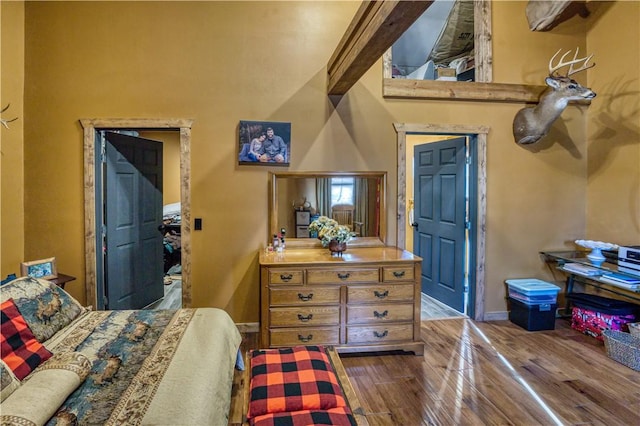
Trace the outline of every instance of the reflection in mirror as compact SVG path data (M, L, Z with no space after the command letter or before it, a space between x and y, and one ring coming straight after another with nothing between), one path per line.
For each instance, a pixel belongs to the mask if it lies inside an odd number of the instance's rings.
M385 208L386 172L273 172L269 175L271 180L270 213L269 228L271 237L284 227L286 231L286 243L288 247L310 247L321 246L320 241L309 231L308 226L313 220L321 215L331 217L350 227L357 236L348 244L356 246L377 246L384 245L384 231L386 227Z
M474 5L472 1L455 0L436 0L392 46L392 78L402 78L424 80L466 81L474 81L475 62L474 41Z

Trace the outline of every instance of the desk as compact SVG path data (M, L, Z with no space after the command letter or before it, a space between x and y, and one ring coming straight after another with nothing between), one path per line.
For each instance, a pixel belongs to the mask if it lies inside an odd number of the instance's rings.
M48 281L49 281L64 289L66 283L72 281L76 279L76 277L64 274L58 273L56 278L49 279Z
M555 264L557 269L562 271L567 274L566 287L566 294L573 292L573 287L576 282L594 287L628 299L636 303L640 303L640 285L634 285L616 284L603 279L605 273L613 273L620 274L629 278L639 280L640 276L620 271L615 261L607 259L605 262L598 264L591 261L586 257L588 251L554 251L550 252L542 251L540 253L547 264ZM571 267L567 267L568 264L578 264L578 269L585 267L583 271L575 270L570 270ZM569 303L568 300L565 305L565 314L570 314Z

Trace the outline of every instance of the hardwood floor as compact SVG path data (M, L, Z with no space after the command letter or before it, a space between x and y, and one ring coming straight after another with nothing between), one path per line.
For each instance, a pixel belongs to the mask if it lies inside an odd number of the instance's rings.
M351 354L341 356L345 369L365 411L367 419L371 425L473 425L496 424L531 425L576 424L605 425L640 425L640 373L609 359L601 342L572 330L566 320L557 319L556 330L529 332L507 321L499 321L479 323L465 318L422 321L421 330L425 346L424 356L403 353ZM255 335L245 335L244 348L256 347L258 340Z
M448 318L464 318L466 316L445 304L421 292L421 320L447 319Z

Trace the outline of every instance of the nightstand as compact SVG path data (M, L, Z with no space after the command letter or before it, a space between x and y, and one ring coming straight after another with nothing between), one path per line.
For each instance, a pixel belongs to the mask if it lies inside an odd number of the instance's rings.
M76 279L76 277L64 274L58 273L56 278L53 278L49 279L49 281L64 289L66 283L72 281Z

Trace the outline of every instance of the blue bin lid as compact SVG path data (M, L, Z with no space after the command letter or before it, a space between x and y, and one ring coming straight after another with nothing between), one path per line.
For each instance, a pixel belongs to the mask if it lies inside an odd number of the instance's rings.
M558 293L561 289L561 288L553 284L538 279L532 278L527 278L523 279L509 279L505 282L512 288L516 289L520 292L529 295L541 294Z

